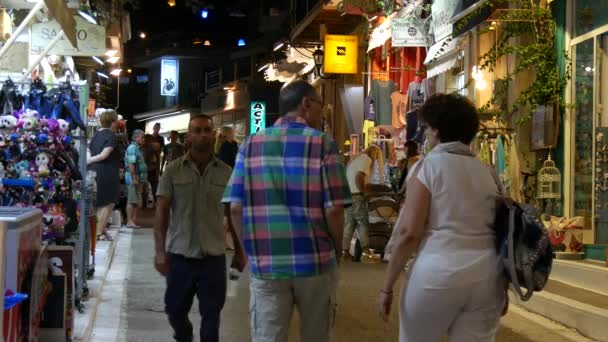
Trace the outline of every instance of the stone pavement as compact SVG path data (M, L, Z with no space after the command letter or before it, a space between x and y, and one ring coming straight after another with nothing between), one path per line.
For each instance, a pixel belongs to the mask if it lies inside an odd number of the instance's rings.
M89 341L122 341L171 341L172 332L163 310L164 279L156 273L153 267L153 239L152 230L146 229L129 230L124 228L120 233L114 259L103 287L95 323ZM375 301L386 264L370 265L346 263L341 268L341 279L338 298L338 312L333 342L372 341L398 341L397 312L393 313L388 324L378 318L375 308ZM497 341L521 342L544 341L558 342L575 341L580 342L589 340L563 327L513 306L509 314L504 318ZM222 316L222 326L221 337L222 341L237 342L250 342L249 328L247 275L240 280L237 298L228 298ZM191 318L195 327L200 323L196 301L191 312ZM299 341L295 333L297 324L297 314L293 315L291 342Z

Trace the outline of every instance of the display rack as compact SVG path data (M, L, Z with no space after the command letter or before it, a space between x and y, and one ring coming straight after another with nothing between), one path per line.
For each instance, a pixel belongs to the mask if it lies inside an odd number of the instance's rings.
M87 281L88 276L91 275L89 254L91 253L91 245L92 235L90 231L90 223L88 218L93 211L91 200L87 191L87 179L86 181L87 167L86 158L88 147L88 141L89 135L86 129L76 128L70 132L78 153L79 154L78 165L82 179L73 184L73 191L74 199L78 199L78 205L80 214L80 218L78 224L78 238L75 242L74 273L76 306L79 311L84 311L81 302L84 294L86 296L88 292ZM80 116L86 127L88 118L87 114L89 98L89 87L87 82L79 84L69 84L78 95ZM31 89L32 81L14 81L9 77L0 77L0 83L10 80L23 92ZM44 83L47 89L57 88L66 84Z

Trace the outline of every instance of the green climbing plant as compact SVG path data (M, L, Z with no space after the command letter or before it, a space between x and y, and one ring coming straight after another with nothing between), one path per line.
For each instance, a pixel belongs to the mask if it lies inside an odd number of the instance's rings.
M504 118L516 115L520 123L530 120L537 106L549 103L558 103L561 107L565 106L564 90L571 75L569 59L566 51L556 51L556 22L549 6L533 0L484 0L478 9L461 20L454 28L455 33L461 32L470 22L488 8L508 8L495 16L496 25L490 25L479 31L479 35L488 34L496 34L497 38L494 46L480 56L478 62L479 69L494 73L501 59L509 56L514 57L517 62L515 67L507 71L505 75L495 80L505 85L495 89L491 98L480 110L488 113L499 114ZM513 101L505 106L497 113L494 109L500 100L506 98L506 94L517 78L526 74L531 74L535 76L531 84L521 91ZM561 53L567 61L565 77L561 76L558 61ZM450 42L446 40L445 45Z

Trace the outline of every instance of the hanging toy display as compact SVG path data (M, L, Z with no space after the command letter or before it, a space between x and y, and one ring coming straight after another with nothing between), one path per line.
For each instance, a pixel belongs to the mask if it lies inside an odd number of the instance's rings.
M78 107L74 101L71 86L66 86L46 92L43 84L36 80L23 102L10 101L6 99L3 105L4 111L0 117L0 206L37 207L43 211L43 240L64 239L66 235L63 228L71 221L63 211L67 202L72 201L72 182L82 178L78 169L78 155L72 143L71 129L84 126L80 117ZM5 91L14 91L7 88L5 83Z

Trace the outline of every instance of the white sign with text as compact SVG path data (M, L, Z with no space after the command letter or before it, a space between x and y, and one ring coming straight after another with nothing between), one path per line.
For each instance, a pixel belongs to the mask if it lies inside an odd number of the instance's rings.
M103 56L106 49L106 31L103 26L91 24L79 16L74 16L76 23L77 48L73 46L65 36L53 47L49 53L62 56ZM51 21L32 25L31 32L31 55L40 55L57 34L62 30L56 19Z

